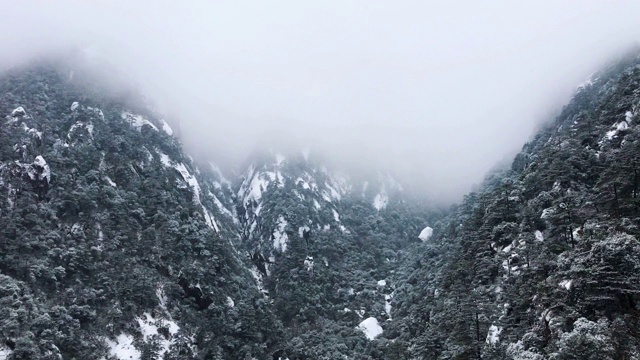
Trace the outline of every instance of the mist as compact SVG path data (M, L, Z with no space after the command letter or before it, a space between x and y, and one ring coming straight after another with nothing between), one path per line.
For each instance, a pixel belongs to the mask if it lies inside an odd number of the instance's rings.
M290 149L308 147L347 167L390 170L405 180L419 184L424 193L442 202L458 200L497 163L514 155L544 121L549 121L589 75L640 40L640 1L514 1L330 1L314 2L286 1L78 1L68 0L44 1L10 1L2 5L5 15L0 23L1 68L5 69L55 52L76 49L87 57L101 60L151 100L178 132L188 152L203 160L209 160L231 167L242 162L259 145Z

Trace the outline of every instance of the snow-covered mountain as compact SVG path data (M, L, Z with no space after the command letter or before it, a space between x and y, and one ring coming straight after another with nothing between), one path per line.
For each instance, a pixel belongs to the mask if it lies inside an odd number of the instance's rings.
M640 59L636 54L597 74L578 89L572 102L515 157L511 167L490 173L478 191L467 195L462 203L444 211L418 200L396 178L383 171L357 172L335 167L312 152L256 151L236 173L185 154L170 124L135 95L116 96L61 65L42 64L7 72L0 81L0 359L572 359L637 359L640 347L637 334L640 269L638 163L638 115L640 111Z

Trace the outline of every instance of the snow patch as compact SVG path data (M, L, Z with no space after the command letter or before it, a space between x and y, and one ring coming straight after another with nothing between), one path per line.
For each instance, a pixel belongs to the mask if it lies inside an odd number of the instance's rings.
M226 301L226 303L228 307L233 308L235 305L235 303L231 297L227 296Z
M503 328L495 325L491 325L488 332L486 340L486 343L491 345L495 345L499 342L500 338L499 337L501 333L503 330Z
M113 341L107 338L104 339L109 349L109 354L114 357L120 360L139 360L141 357L141 352L136 349L133 343L134 341L133 336L123 333L116 338L116 341Z
M0 360L5 360L9 359L13 351L3 346L4 347L0 347Z
M537 230L534 233L535 239L540 242L544 241L544 237L541 231Z
M160 348L158 352L159 358L163 358L164 353L168 351L173 342L173 339L179 330L179 326L174 321L163 319L154 319L150 313L144 313L144 318L137 318L138 325L143 336L143 341L146 342L153 338L157 339L160 346ZM166 338L158 332L158 327L167 328L170 335Z
M79 106L79 102L73 102L70 108L71 111L75 111Z
M572 285L572 280L563 280L557 284L561 287L565 288L566 290L570 290Z
M622 121L613 125L614 129L607 132L605 137L609 140L611 140L621 131L627 130L629 127L627 121Z
M433 234L433 230L431 227L427 226L421 232L418 237L420 239L424 242L428 241L431 237Z
M109 176L105 176L105 179L109 185L113 187L117 187L117 185Z
M386 286L386 280L379 280L378 282L377 280L377 285L382 287Z
M374 208L379 211L385 208L386 208L389 199L387 194L385 194L387 193L383 191L375 196L373 203Z
M379 324L377 319L374 317L369 317L360 323L357 328L362 331L368 340L373 340L383 332L382 328Z

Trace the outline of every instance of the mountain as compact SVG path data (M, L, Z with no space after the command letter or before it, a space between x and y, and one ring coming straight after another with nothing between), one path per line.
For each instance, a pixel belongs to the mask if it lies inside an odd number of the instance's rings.
M129 94L124 98L106 97L99 87L88 88L69 70L58 64L39 64L5 74L0 83L0 112L4 114L0 131L0 250L0 340L0 359L64 359L237 358L267 353L279 343L282 330L267 301L257 289L240 253L235 247L234 217L222 203L231 197L230 188L213 173L204 175L182 151L168 124Z
M240 224L242 243L255 266L254 274L273 303L274 312L283 324L287 341L283 345L282 353L291 359L336 358L374 355L383 344L366 339L362 331L372 340L382 330L381 323L391 320L394 286L389 280L398 264L407 256L406 250L410 245L421 241L417 236L435 214L432 210L406 199L402 187L391 175L379 172L368 176L354 176L329 169L311 155L302 153L285 156L276 152L256 158L241 176L237 199L237 212Z
M435 224L433 238L414 251L415 256L397 271L394 321L386 332L394 339L395 359L637 359L640 355L638 298L640 287L639 197L640 135L640 57L635 53L593 76L577 89L574 97L554 121L536 135L515 158L510 168L490 174L479 191L470 194L445 217Z
M236 174L185 154L170 125L136 92L120 91L64 62L45 62L10 71L0 77L0 252L0 359L519 359L640 359L638 296L640 292L639 193L640 137L640 58L635 53L597 73L577 90L572 101L525 146L509 166L492 171L477 190L467 195L462 202L444 211L417 197L390 173L375 168L363 173L337 168L314 152L255 151Z

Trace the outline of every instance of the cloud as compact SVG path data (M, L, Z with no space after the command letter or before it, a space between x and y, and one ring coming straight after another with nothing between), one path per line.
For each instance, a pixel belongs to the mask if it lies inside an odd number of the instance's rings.
M525 3L509 1L333 1L312 2L290 1L124 1L22 0L3 5L4 15L0 28L0 45L4 50L0 66L7 67L50 52L68 48L88 49L92 55L104 57L179 124L181 136L188 150L222 163L238 163L261 142L311 145L332 157L352 166L387 167L421 185L425 192L444 201L456 199L478 182L496 162L515 153L541 124L569 100L576 86L616 54L635 44L640 37L637 21L640 5L637 1L604 2L597 0L569 1L545 0Z

